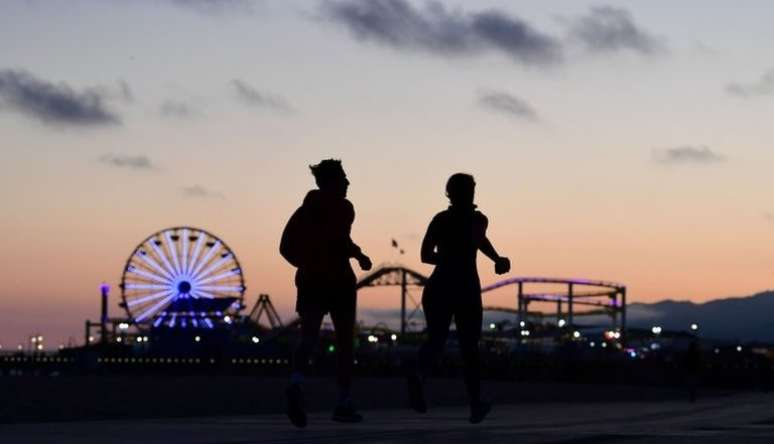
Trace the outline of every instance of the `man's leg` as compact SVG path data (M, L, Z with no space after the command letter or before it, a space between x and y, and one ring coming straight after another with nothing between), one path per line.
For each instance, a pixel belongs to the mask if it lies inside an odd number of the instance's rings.
M319 334L321 324L324 314L322 311L307 311L299 313L301 329L301 336L293 355L292 362L291 385L286 389L287 405L287 414L292 424L298 427L305 427L307 422L303 399L303 395L301 387L307 369L309 364L309 360L316 346Z
M319 336L321 324L325 313L321 311L306 311L299 313L301 332L301 336L297 344L293 354L291 380L291 384L301 384L309 366L309 360L316 348Z
M355 298L353 289L352 298L334 307L330 313L335 330L337 367L337 382L339 390L339 398L333 416L333 420L341 422L360 422L363 418L355 409L351 400L350 394L354 361L354 336L355 314Z
M335 328L337 368L337 382L340 393L340 403L348 400L351 386L353 369L354 355L354 335L355 313L354 307L345 307L331 310L331 319Z

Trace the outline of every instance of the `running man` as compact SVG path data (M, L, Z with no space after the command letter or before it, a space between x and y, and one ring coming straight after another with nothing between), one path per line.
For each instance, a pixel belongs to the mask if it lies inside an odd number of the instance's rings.
M477 423L482 421L492 407L480 398L479 340L481 334L482 312L481 287L476 264L477 253L480 249L485 255L494 261L496 274L504 274L510 270L509 258L499 256L486 235L488 218L477 210L474 201L475 182L472 175L457 173L450 177L446 185L446 194L450 201L450 208L437 214L430 223L421 246L421 261L436 266L423 291L422 304L426 319L428 338L419 350L419 367L409 375L409 399L411 408L423 414L427 409L423 391L423 384L439 354L443 351L449 332L451 322L454 318L460 348L465 368L465 378L471 410L470 422Z
M352 377L354 331L356 307L356 280L349 258L356 258L362 270L369 270L372 266L371 261L351 239L350 234L355 215L353 206L346 198L349 182L339 160L328 159L310 167L318 188L308 192L302 204L290 218L283 232L279 251L285 259L297 269L295 280L297 291L296 310L300 318L301 338L294 352L292 363L291 383L286 390L289 420L297 427L306 427L307 419L304 407L302 385L309 358L316 348L323 317L329 312L335 329L337 356L337 381L339 389L339 398L333 414L333 420L341 422L360 422L364 418L354 409L350 396L350 389Z

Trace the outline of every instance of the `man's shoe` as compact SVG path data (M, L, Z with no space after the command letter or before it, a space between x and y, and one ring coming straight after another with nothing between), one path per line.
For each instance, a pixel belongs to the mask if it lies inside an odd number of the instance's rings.
M306 427L307 423L307 417L304 409L303 394L300 386L293 384L286 389L287 407L287 415L293 425L300 428Z
M344 404L337 405L333 413L332 420L334 421L348 423L357 423L362 422L363 418L361 414L357 413L353 406L351 402L348 402Z
M409 396L409 407L418 413L427 413L427 405L424 398L423 385L418 375L412 373L407 376L407 381Z
M487 415L491 409L491 404L482 401L478 401L471 404L471 415L469 421L473 424L477 424L481 422Z

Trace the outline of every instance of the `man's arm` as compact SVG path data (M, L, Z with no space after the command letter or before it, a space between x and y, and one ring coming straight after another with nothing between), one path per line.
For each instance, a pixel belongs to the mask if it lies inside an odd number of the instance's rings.
M354 207L349 203L350 216L346 234L347 241L349 245L348 246L349 257L354 258L358 261L359 265L362 270L367 271L372 268L372 263L369 257L363 253L361 248L351 239L351 227L354 221L355 216Z
M421 261L426 264L437 265L438 263L438 254L436 250L437 245L436 234L436 219L434 218L429 225L421 245Z
M288 221L282 233L279 250L281 255L292 265L297 268L301 267L303 263L303 256L302 252L304 235L303 230L303 223L302 208L298 208L292 215Z

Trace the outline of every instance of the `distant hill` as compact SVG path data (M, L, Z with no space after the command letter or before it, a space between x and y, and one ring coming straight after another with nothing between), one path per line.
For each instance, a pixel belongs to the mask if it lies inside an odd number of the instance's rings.
M634 303L627 306L628 323L630 327L649 328L654 325L659 325L668 330L688 330L691 323L697 323L700 328L699 332L701 336L708 338L744 341L774 342L774 291L769 290L750 296L714 300L699 304L686 301L668 300L651 304Z
M774 289L750 296L719 299L699 304L687 301L667 300L650 304L632 303L627 306L628 327L649 329L657 324L667 330L689 331L691 323L699 324L699 332L702 337L712 339L743 342L756 341L774 343ZM384 323L395 328L399 325L400 311L395 309L365 309L360 314L367 324ZM591 325L602 326L610 324L609 317L577 317L576 322L580 325ZM485 312L484 323L515 319L515 315L495 312ZM416 318L420 323L425 319L420 312Z

